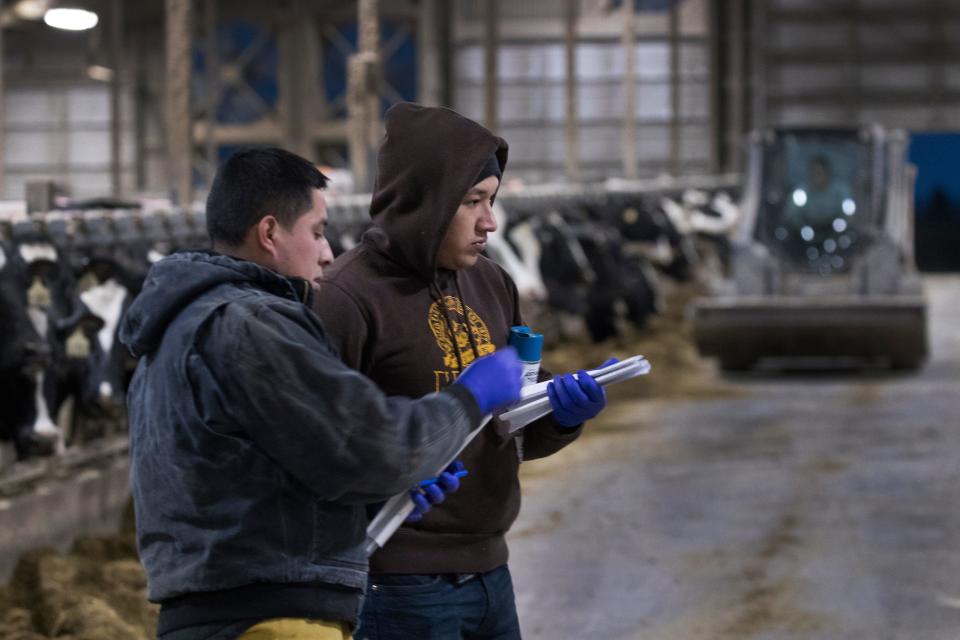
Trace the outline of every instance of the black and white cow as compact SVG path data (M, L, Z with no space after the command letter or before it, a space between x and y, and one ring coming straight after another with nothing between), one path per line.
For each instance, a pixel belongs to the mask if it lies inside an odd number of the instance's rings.
M593 210L597 203L560 198L546 199L518 200L510 204L511 223L506 236L519 255L526 256L525 261L538 255L538 277L545 287L549 304L556 309L582 317L592 340L600 341L615 334L617 321L621 317L639 327L656 308L656 292L646 271L625 259L622 250L622 239L618 231Z
M135 363L117 339L119 323L123 313L138 290L148 266L148 259L145 255L135 268L126 260L122 263L112 255L84 259L76 275L77 312L62 324L64 362L61 378L61 396L67 405L68 444L84 442L106 434L107 425L114 424L124 411L125 394Z
M0 438L13 442L18 459L23 459L36 454L48 454L62 447L61 431L54 420L60 399L57 372L59 329L61 319L69 317L72 309L69 274L64 268L54 247L46 242L25 242L3 247L4 262L0 277L0 330L3 336L0 348Z

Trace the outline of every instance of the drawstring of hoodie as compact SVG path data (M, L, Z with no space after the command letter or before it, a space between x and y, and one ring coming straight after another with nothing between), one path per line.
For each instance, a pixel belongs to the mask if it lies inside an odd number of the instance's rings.
M444 321L447 330L451 338L453 345L453 349L457 362L459 371L461 374L464 368L459 348L456 342L456 335L452 321L449 317L443 297L443 293L439 286L435 281L431 281L427 287L431 297L438 306Z
M472 331L467 312L467 306L459 286L458 276L457 271L453 273L454 286L458 299L460 300L463 307L465 324L470 345L474 355L474 360L479 358L480 354L476 339Z

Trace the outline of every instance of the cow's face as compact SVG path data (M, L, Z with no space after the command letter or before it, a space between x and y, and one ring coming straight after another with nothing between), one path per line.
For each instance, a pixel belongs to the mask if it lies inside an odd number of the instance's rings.
M116 339L120 319L130 297L130 292L124 284L120 266L110 261L93 261L82 273L78 281L78 291L82 310L63 331L67 336L64 349L72 371L74 391L79 397L81 408L88 411L113 413L123 406L124 353Z
M497 230L497 222L493 210L493 201L499 185L499 179L495 176L489 176L472 187L465 196L453 217L438 250L437 257L437 265L443 269L456 270L474 265L482 251L486 248L487 234Z

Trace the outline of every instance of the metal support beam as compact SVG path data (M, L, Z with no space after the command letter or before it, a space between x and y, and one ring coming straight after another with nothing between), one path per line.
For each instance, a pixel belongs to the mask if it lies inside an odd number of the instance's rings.
M485 81L484 92L484 110L485 126L494 133L498 125L497 103L498 95L498 80L497 57L499 46L499 0L485 0L484 9L484 77Z
M440 0L420 0L417 29L418 55L418 86L417 93L419 102L429 106L437 106L441 104L442 97L441 93L442 77L440 52L441 48L440 40L441 34L438 12Z
M708 80L709 112L708 116L710 133L709 152L711 170L715 173L721 173L725 153L721 121L724 111L724 107L722 89L723 85L721 61L725 59L724 53L721 43L721 31L723 23L721 13L722 9L717 1L712 0L707 3L707 15L709 74Z
M315 152L310 134L312 114L316 113L317 79L317 51L316 30L313 20L309 19L304 0L289 0L287 7L287 19L283 22L279 37L279 68L280 101L279 110L283 131L283 146L299 155L310 158Z
M204 5L205 57L206 67L205 71L206 95L206 134L204 138L205 155L207 162L207 184L211 186L218 166L218 147L214 133L217 123L217 113L221 96L220 77L220 62L217 27L218 23L218 0L205 0Z
M847 88L846 95L847 121L852 124L860 121L862 105L860 76L862 67L860 35L859 30L861 13L859 0L851 0L849 13L845 16L847 28L847 54L846 58Z
M577 0L565 0L565 81L566 117L565 129L566 149L566 172L569 180L576 182L581 180L579 157L579 133L577 109L577 79L576 56L577 22L577 12L578 4Z
M5 196L5 182L6 176L5 157L6 141L5 143L6 121L5 107L6 97L4 79L4 44L3 29L0 27L0 198ZM4 1L0 0L0 11L3 7Z
M625 59L623 89L625 106L623 128L623 144L622 148L624 177L628 179L637 179L636 126L636 90L635 67L635 50L634 41L635 37L634 10L632 1L624 1L622 5L623 21L622 43Z
M680 127L681 107L680 48L679 33L680 29L679 18L679 2L672 2L668 14L668 23L670 90L671 111L670 120L670 172L674 177L681 174L681 132Z
M191 0L165 0L166 22L165 38L166 42L166 133L168 174L173 191L173 201L182 206L189 206L192 199L192 164L190 94L189 90L191 66Z
M441 57L440 69L441 85L441 105L450 106L454 104L455 68L454 60L456 50L452 41L452 28L456 23L455 16L456 4L444 1L439 4L438 19L440 38L439 46Z
M752 62L751 103L751 125L755 130L768 126L766 90L766 42L767 22L766 18L767 6L767 0L750 0L751 34L751 58Z
M110 21L111 53L113 72L110 88L110 99L111 117L110 140L111 158L110 162L112 195L119 198L123 193L122 181L122 127L121 92L125 75L125 54L123 44L123 25L124 17L122 0L111 0L110 11Z
M948 128L950 119L947 114L948 107L946 103L948 62L949 56L941 54L938 60L932 64L930 72L931 98L931 103L935 108L932 119L928 126L934 129ZM946 49L950 41L947 30L945 3L941 0L927 0L926 7L927 17L931 35L930 45L932 52L941 52Z
M728 167L738 174L743 169L743 154L741 150L741 142L745 133L746 85L745 80L744 0L728 0L727 29L729 40L726 50L728 54L728 72L726 76L726 95L727 135L726 139L728 162Z
M146 167L147 149L147 112L149 100L148 95L146 70L147 64L147 44L144 39L134 43L134 68L132 74L133 113L134 135L134 162L135 186L137 190L145 190L147 186L147 171Z
M380 85L382 73L379 52L378 0L360 0L358 6L358 35L359 52L348 59L348 81L347 96L349 153L355 189L362 192L372 190L374 176L372 171L375 149L381 134L379 115Z

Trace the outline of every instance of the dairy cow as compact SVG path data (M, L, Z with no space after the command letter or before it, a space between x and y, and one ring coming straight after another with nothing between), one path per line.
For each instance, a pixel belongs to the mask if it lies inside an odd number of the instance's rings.
M56 248L46 242L27 242L2 247L3 263L0 276L0 363L0 439L13 442L18 459L23 459L38 453L45 454L62 447L61 431L53 420L60 401L57 373L59 322L71 314L70 284L68 272L62 267Z

